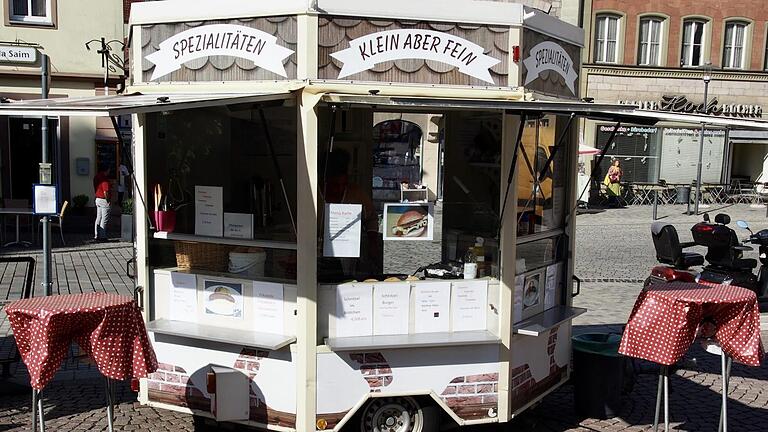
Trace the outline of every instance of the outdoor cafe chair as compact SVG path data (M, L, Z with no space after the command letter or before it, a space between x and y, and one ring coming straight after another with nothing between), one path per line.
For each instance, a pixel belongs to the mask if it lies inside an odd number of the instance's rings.
M62 205L61 209L58 215L49 216L50 222L50 227L58 227L60 234L61 241L63 246L67 245L66 244L63 234L63 226L65 213L68 207L68 201L64 201ZM42 220L40 220L40 229L42 232Z

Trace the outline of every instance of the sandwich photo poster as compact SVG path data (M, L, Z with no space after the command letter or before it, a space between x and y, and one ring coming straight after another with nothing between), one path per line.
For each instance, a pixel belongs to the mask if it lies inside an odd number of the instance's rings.
M243 319L243 283L224 282L212 280L204 280L204 300L205 314L211 316L225 317Z
M433 240L434 221L433 219L434 209L432 204L428 203L386 203L384 209L383 221L384 225L384 231L383 236L384 240L417 240L429 241Z

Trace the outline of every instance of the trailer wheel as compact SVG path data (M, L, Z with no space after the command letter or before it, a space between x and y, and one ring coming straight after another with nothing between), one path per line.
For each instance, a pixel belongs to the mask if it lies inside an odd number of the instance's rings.
M372 398L360 413L361 425L360 432L431 432L436 431L439 417L434 407L421 405L417 400L411 397L384 397L380 398Z

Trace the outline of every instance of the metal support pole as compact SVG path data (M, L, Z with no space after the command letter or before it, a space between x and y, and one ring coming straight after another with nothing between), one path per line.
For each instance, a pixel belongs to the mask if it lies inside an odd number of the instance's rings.
M669 432L669 392L668 394L669 386L669 367L664 365L664 412L665 428L665 432Z
M52 292L52 254L50 218L47 216L43 216L41 221L42 233L43 261L43 279L42 283L44 295L49 296ZM47 99L49 95L49 85L50 81L49 72L50 61L47 55L43 53L42 58L41 85L42 91L41 95L43 99ZM41 161L44 165L49 163L48 120L48 116L42 116L42 124L41 128L42 140L42 154ZM51 173L54 171L51 166ZM41 183L45 180L41 178ZM54 180L50 178L51 182Z
M39 429L40 432L45 432L45 427L43 406L42 397L42 391L32 388L32 432L35 432Z
M697 167L696 192L696 198L694 210L695 214L699 215L699 204L701 196L701 181L702 163L704 148L704 136L706 128L706 124L702 123L701 129L698 160ZM708 96L708 87L710 79L709 73L705 70L704 83L704 100L702 105L704 106L703 114L707 114Z
M657 390L657 394L655 410L653 428L654 432L658 431L659 418L660 412L661 403L663 392L663 365L659 373Z
M658 190L654 190L653 210L653 219L651 220L656 221L658 218L657 219L658 201Z
M114 430L113 419L114 421L114 405L113 382L109 377L105 377L105 385L107 401L107 409L108 431L113 432Z

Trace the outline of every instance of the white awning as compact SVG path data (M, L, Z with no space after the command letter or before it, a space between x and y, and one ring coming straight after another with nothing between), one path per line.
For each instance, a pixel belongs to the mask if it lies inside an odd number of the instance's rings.
M739 119L726 117L641 110L632 105L593 103L578 101L516 101L492 99L419 98L371 95L367 96L336 94L326 94L323 99L326 103L342 105L364 105L384 107L395 107L411 110L429 110L440 111L460 109L479 110L500 110L516 112L536 112L566 115L571 114L596 120L621 122L627 124L653 125L660 121L733 128L757 130L768 130L768 122L756 120Z
M639 119L652 119L656 121L687 123L691 123L709 126L734 128L752 130L768 130L768 122L760 120L755 120L697 114L687 114L662 111L654 111L635 109L631 115ZM622 111L615 114L625 115L625 112ZM612 114L609 110L605 114Z
M74 98L35 99L15 101L3 101L0 105L0 115L59 116L88 116L103 117L137 113L161 112L178 110L230 105L249 104L277 100L283 100L290 97L290 93L286 92L276 93L220 94L148 94L136 93L120 95Z

